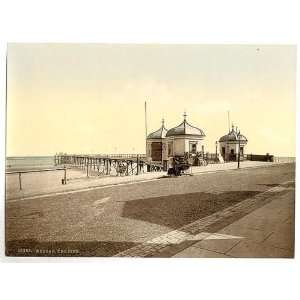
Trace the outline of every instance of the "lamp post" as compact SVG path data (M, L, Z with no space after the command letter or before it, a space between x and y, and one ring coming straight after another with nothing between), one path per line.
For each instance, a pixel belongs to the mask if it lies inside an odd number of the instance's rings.
M217 151L218 141L216 141L215 144L216 148L215 153L215 160L217 163Z
M238 137L238 168L240 168L240 132L239 130Z

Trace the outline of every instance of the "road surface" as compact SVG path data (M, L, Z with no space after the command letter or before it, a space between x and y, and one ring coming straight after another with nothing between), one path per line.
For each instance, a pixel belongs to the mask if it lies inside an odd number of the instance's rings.
M209 230L219 230L271 201L274 196L286 194L288 198L294 197L294 193L288 193L283 189L275 189L282 186L294 186L295 174L295 164L284 164L261 168L233 170L222 172L172 178L164 178L157 180L74 193L30 199L6 201L6 255L19 256L114 256L149 242L151 247L149 254L144 256L160 256L162 243L160 237L177 230L185 231L186 228L191 228L191 224L217 216L219 212L234 211L213 224L211 221ZM243 209L243 202L254 199L250 208ZM184 245L184 241L179 240L173 248ZM239 212L230 209L235 207L241 202ZM199 232L193 232L196 237L191 239L196 241ZM154 244L157 238L158 247Z

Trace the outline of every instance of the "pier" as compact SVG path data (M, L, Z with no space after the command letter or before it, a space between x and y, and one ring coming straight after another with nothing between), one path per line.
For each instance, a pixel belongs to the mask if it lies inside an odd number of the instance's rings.
M54 160L56 166L67 166L86 170L87 176L92 175L108 175L123 176L138 175L143 173L148 172L162 171L162 164L156 163L150 163L146 161L146 156L142 154L109 154L87 155L67 154L59 155L55 155Z

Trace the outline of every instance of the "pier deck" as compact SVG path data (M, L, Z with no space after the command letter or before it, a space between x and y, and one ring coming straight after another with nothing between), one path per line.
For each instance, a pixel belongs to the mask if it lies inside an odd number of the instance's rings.
M88 177L91 172L101 175L110 175L123 176L136 175L147 172L162 171L162 165L156 163L154 164L146 161L145 155L139 154L135 155L127 154L113 154L105 155L101 154L97 155L85 155L68 154L64 155L55 155L55 165L70 165L73 167L77 167L81 169L85 169Z

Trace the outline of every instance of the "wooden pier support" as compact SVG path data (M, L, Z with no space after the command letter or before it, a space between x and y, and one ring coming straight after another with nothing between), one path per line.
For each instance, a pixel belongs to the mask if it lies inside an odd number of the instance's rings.
M144 155L131 155L127 154L115 155L93 155L95 156L87 155L71 155L55 155L55 163L58 165L67 165L72 167L76 167L86 171L87 177L94 175L98 176L102 175L111 176L123 176L138 175L145 172L162 171L162 165L158 164L151 164L146 161Z

